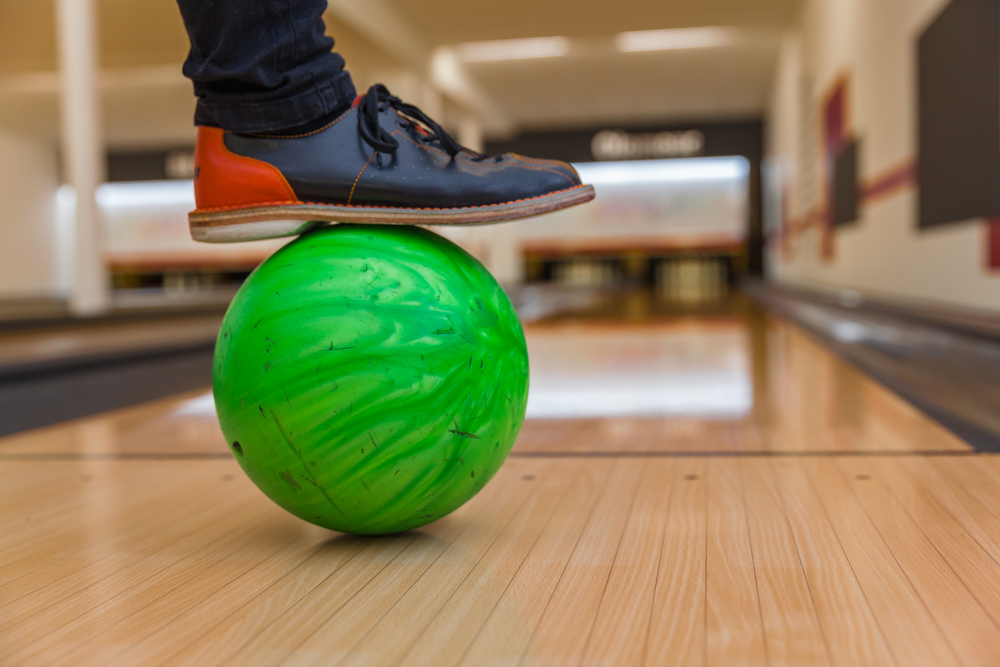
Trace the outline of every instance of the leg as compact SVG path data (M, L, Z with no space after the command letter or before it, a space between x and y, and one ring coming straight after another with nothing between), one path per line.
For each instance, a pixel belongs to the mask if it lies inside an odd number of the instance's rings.
M489 157L460 146L440 125L417 108L392 95L383 85L373 85L363 98L357 98L342 59L330 51L334 41L325 36L322 18L326 0L178 0L193 45L183 72L194 81L198 97L194 187L197 209L188 216L193 238L204 242L232 242L299 234L323 223L408 224L477 224L527 217L591 200L594 188L582 184L576 171L564 162L528 159L514 154Z
M326 7L326 0L177 0L191 41L191 50L183 69L185 75L193 81L198 101L195 119L197 125L220 127L232 132L276 132L307 124L343 111L355 99L355 90L342 58L331 51L335 41L326 36L322 15Z

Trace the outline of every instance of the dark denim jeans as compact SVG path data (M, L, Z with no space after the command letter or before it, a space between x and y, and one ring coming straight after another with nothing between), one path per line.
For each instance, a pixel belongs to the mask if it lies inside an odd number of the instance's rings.
M349 74L344 70L344 59L331 51L335 41L326 36L322 17L327 5L326 0L177 0L192 44L189 56L183 67L184 74L193 81L197 102L195 124L214 126L237 132L258 132L277 131L304 124L333 113L351 102L356 94Z

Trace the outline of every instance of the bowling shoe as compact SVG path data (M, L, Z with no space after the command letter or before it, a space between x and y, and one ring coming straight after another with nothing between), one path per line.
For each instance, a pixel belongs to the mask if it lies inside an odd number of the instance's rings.
M291 136L236 134L212 127L199 127L195 156L195 189L197 209L188 215L193 239L208 242L233 242L295 235L326 223L465 225L505 221L557 210L594 199L594 186L582 184L576 170L568 163L509 154L488 156L461 146L439 125L416 107L405 103L378 84L356 100L353 106L326 126L306 134Z

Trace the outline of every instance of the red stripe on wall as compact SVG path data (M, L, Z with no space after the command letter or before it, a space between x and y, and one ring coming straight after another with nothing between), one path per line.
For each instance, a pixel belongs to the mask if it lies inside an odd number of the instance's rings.
M917 175L915 160L911 160L887 172L859 185L859 198L862 203L869 203L873 200L893 194L903 189L915 187Z
M991 270L1000 270L1000 218L993 218L986 221L987 243L987 267Z
M858 184L859 204L869 204L877 200L917 186L917 163L914 158L880 175ZM826 211L817 210L801 219L785 221L783 228L779 233L770 235L768 239L769 243L781 242L787 259L791 257L792 247L789 243L792 239L807 229L818 226L825 227L823 254L831 253L833 229L825 225ZM985 259L986 269L992 272L1000 272L1000 217L985 219Z

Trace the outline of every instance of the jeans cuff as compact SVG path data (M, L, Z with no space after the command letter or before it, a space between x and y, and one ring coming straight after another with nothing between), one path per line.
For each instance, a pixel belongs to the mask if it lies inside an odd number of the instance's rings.
M207 103L199 99L195 114L195 125L220 127L230 132L253 133L280 131L307 123L340 110L352 103L356 96L355 88L348 72L342 70L334 79L288 98L263 102Z

